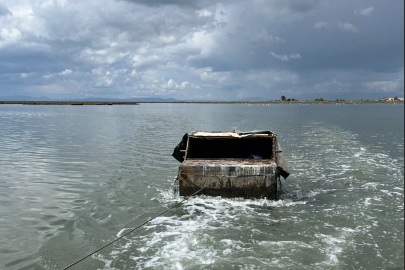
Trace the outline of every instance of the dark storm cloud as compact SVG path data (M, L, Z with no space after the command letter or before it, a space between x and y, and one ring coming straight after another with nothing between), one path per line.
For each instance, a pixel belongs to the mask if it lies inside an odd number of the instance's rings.
M368 92L372 87L366 87L373 83L392 85L384 90L390 89L397 94L401 94L403 87L403 35L403 16L402 11L403 3L398 6L391 6L381 2L360 2L332 3L319 9L315 1L308 8L284 10L282 14L291 15L280 20L276 14L272 14L275 21L264 12L250 10L251 14L256 16L244 15L245 19L235 26L234 31L218 38L221 44L212 55L193 59L192 64L197 67L211 66L213 70L222 72L234 70L247 71L253 69L265 70L274 69L289 70L296 73L300 78L301 87L296 89L298 95L312 92L325 91L328 86L330 91L341 91L346 96L350 92ZM268 45L263 42L258 45L251 42L254 38L254 33L261 33L257 26L263 27L261 31L268 35ZM366 71L361 73L363 83L357 83L359 71ZM278 89L284 91L291 91L296 87L292 86ZM298 10L302 12L301 17L293 15ZM275 36L279 37L283 41L275 42ZM325 70L333 75L325 76ZM313 15L314 8L318 8Z
M125 1L133 3L138 4L149 6L156 6L171 5L175 5L181 7L185 7L194 8L198 9L211 6L217 4L215 3L219 3L234 2L239 0L118 0L121 1Z
M369 5L374 5L374 15L366 17L357 15L354 12L349 14L339 5L334 5L324 12L320 21L328 22L328 29L311 29L316 22L313 22L313 18L308 18L305 24L301 24L297 25L294 31L290 31L286 26L281 29L285 34L285 39L292 41L285 44L282 52L299 48L302 55L302 61L296 61L293 68L300 70L315 69L345 69L349 70L358 69L377 71L394 71L403 67L403 15L401 10L394 6L387 5L381 2L364 2L363 8ZM356 32L340 28L340 24L348 23L346 20L350 21L350 25L357 28ZM361 9L362 5L352 6L352 10Z
M381 18L361 18L353 13L356 6L346 6L344 10L337 5L320 11L323 19L329 20L330 29L313 29L317 21L313 16L302 18L297 22L289 22L284 24L274 23L269 19L260 16L266 15L250 11L257 17L244 21L234 33L229 33L219 38L222 45L216 55L202 59L196 59L195 65L199 67L209 65L213 66L217 70L223 70L237 69L246 70L250 68L290 68L298 71L312 69L364 69L384 71L397 69L403 67L403 18L401 9L379 2L375 5ZM252 43L254 36L254 30L260 31L259 25L266 33L279 35L286 42L262 42L258 45ZM347 17L360 29L356 33L339 28L339 22L345 20ZM288 56L297 52L302 56L299 61L294 61L289 57L287 62L270 56L272 51L275 55ZM341 16L334 14L337 12L346 16ZM346 13L350 13L349 17Z
M299 12L305 12L309 11L313 9L319 4L320 0L295 0L291 1L286 1L287 4L292 11Z
M164 0L34 1L10 0L0 5L0 96L17 94L46 95L53 97L76 97L95 96L127 98L137 96L158 96L185 99L218 99L235 100L254 95L274 99L284 95L304 99L321 95L348 99L352 97L373 97L379 92L399 96L403 96L403 2L360 1L284 0L217 1L199 0Z
M133 3L141 4L150 6L167 5L173 5L186 6L197 7L203 5L204 2L208 2L207 1L199 0L123 0L125 1Z

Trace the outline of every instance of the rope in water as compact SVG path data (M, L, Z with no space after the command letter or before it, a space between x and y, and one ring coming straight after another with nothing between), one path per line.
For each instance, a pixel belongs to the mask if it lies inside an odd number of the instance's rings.
M297 195L296 193L292 193L290 192L282 185L281 180L282 179L278 178L279 188L280 186L280 191L290 199L295 200L297 199Z
M160 216L184 202L187 202L190 198L194 196L204 189L204 187L201 189L189 196L184 198L183 200L174 204L168 208L164 211L153 217L136 227L132 229L126 233L117 238L98 249L80 259L64 268L61 270L65 270L75 265L89 257L100 251L106 247L112 244L141 227L142 227L151 221Z

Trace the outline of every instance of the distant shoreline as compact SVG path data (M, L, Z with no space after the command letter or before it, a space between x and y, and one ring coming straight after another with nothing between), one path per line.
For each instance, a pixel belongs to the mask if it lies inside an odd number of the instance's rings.
M403 103L405 102L400 100L392 101L330 101L169 101L104 101L1 101L0 99L0 104L10 104L33 105L138 105L142 103L151 103L156 104L160 103L169 104L378 104L388 104Z
M157 102L149 101L147 102L143 101L137 102L140 103L165 103L188 104L375 104L379 103L386 104L400 103L404 103L404 101L398 101L400 100L396 101L183 101L167 102L155 101Z
M1 101L0 99L0 104L12 104L33 105L139 105L139 103L137 102L130 102L110 101L112 102L104 101Z

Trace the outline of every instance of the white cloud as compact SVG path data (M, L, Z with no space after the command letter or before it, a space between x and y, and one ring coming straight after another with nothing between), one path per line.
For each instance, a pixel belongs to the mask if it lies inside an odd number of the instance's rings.
M200 74L200 79L203 81L214 81L220 84L226 84L230 82L231 82L232 77L231 72L213 72L212 67L207 67L209 68L204 69L201 75Z
M186 82L182 82L180 86L181 89L185 89L187 86L187 85L191 84L189 82L185 81Z
M364 16L372 15L370 14L374 11L374 7L369 7L364 9L363 9L359 11L357 10L354 11L355 14L358 14Z
M367 88L367 89L378 92L378 91L389 92L393 92L397 91L400 85L401 84L397 81L375 81L373 82L367 82L363 83Z
M112 79L106 76L101 78L100 79L100 80L94 84L94 87L99 87L103 88L104 87L110 87L112 85L113 81Z
M168 79L170 80L166 83L168 84L161 85L161 91L165 92L166 90L164 89L168 89L170 93L176 93L176 91L174 90L185 89L190 83L186 81L185 81L180 84L176 83L173 79ZM159 87L154 84L150 87L154 88L158 88ZM156 83L160 82L157 80L153 82Z
M278 59L282 60L283 61L289 61L291 59L297 59L301 58L301 55L298 53L291 53L290 56L286 55L287 54L280 55L273 52L270 52L270 55L275 58Z
M273 52L269 52L271 53L269 54L275 58L279 59L283 61L288 61L289 59L289 57L288 56L284 54L285 55L279 55Z
M164 95L190 99L205 97L232 99L242 92L249 96L270 96L291 91L291 77L296 78L303 72L308 72L310 76L302 76L297 92L313 91L315 85L326 82L325 89L330 86L337 88L338 84L329 81L335 77L341 82L356 81L358 89L353 86L352 92L360 92L366 89L393 89L395 82L387 83L395 78L377 72L376 76L355 76L351 70L355 54L359 55L356 66L367 74L377 66L389 67L393 70L404 63L395 62L403 52L392 52L393 57L380 54L398 46L397 38L400 27L395 23L398 15L392 12L400 4L392 4L380 12L374 12L374 3L359 9L354 2L336 3L326 1L320 5L318 0L276 1L255 0L251 1L160 0L92 1L46 0L17 0L7 1L7 7L0 11L0 54L7 56L0 60L0 64L5 71L0 78L0 84L8 84L12 75L21 78L21 92L29 92L33 85L60 84L66 93L75 93L69 82L77 82L76 89L85 95L109 95L114 98L125 93L126 97L160 95L164 89ZM320 33L322 29L358 32L361 24L360 16L376 16L375 20L368 21L368 31L355 49L344 45L352 42L356 35L346 35L344 39L330 31ZM338 70L348 76L319 76L320 70L329 70L336 67L335 57L342 57ZM376 62L370 63L370 51L376 54ZM356 16L351 23L347 22L357 7ZM384 43L378 42L381 37L385 32ZM298 61L303 62L310 59L305 65L297 65ZM403 83L403 78L399 82L398 90ZM261 78L250 81L256 75ZM287 68L282 73L279 68ZM270 80L265 76L273 76Z
M65 69L65 70L56 74L51 74L43 75L42 78L49 79L56 76L62 76L69 75L73 73L73 71L68 69ZM97 70L93 70L93 73L97 72L95 71Z
M359 32L357 31L359 30L350 23L346 22L344 23L339 23L337 24L338 28L340 28L342 30L352 32Z
M301 55L298 53L294 53L290 55L290 58L293 59L297 59L301 58Z
M49 74L47 75L43 75L42 78L49 79L55 76L53 74Z
M10 45L17 42L22 39L22 33L16 28L6 29L8 28L2 28L0 32L0 48L1 48L5 46Z
M198 11L197 10L197 14L200 16L205 17L209 17L213 15L213 13L207 9L203 9Z
M169 89L173 89L178 88L178 84L173 81L175 80L171 79L170 79L167 84L167 88Z
M133 66L137 68L140 67L147 65L156 64L161 60L161 59L162 58L155 54L150 55L144 56L140 55L136 55L132 57Z
M74 72L72 70L66 69L65 70L59 73L59 75L63 75L62 76L71 74Z
M277 36L273 37L272 35L268 34L266 30L262 28L261 32L257 32L253 35L252 40L255 43L268 43L273 44L271 43L285 42L285 40Z
M99 67L97 68L92 69L92 74L96 75L100 75L103 74L102 68Z
M176 41L176 37L172 35L167 35L169 36L160 36L160 40L165 43L171 43L175 41Z
M219 38L215 35L219 33L210 33L205 30L199 31L193 31L188 35L183 38L184 44L179 44L176 51L181 52L186 50L192 53L188 58L190 60L197 57L207 56L211 55L216 48L217 44L214 42ZM198 52L197 56L192 52Z
M132 77L136 77L137 75L137 74L136 70L132 70L132 72L128 75Z
M318 21L320 22L316 22L314 25L314 28L319 29L323 28L326 29L330 27L330 24L328 22L324 21Z

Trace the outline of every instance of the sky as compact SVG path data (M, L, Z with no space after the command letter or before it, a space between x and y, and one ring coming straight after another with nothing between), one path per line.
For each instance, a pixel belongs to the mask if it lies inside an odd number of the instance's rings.
M241 100L258 97L269 100L278 100L283 96L300 100L312 100L316 98L352 100L404 96L404 0L398 0L203 0L0 0L0 96L19 95L57 99L107 98L122 99L148 97L171 98L182 100Z

